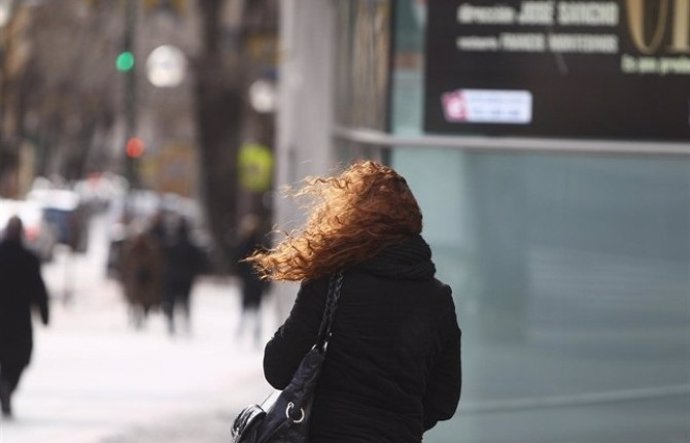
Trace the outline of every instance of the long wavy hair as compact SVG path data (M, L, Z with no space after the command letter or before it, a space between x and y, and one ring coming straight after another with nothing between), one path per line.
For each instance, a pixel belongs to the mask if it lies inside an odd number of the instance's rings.
M308 197L307 220L303 227L286 235L274 249L256 252L244 260L252 263L262 277L274 280L287 280L294 281L319 278L335 271L364 261L388 246L420 233L422 228L422 216L418 205L404 178L391 168L372 161L356 162L337 176L306 178L302 188L293 194L298 197Z

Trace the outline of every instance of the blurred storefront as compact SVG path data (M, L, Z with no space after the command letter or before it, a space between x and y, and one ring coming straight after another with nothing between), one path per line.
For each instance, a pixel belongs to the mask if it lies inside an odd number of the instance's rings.
M190 141L173 141L162 146L160 150L143 159L140 169L141 179L147 188L163 194L170 193L189 198L195 197L198 189L198 173L196 169L189 166L197 164L196 151L196 145Z
M459 412L450 423L441 423L424 440L431 442L612 442L687 441L690 437L690 154L689 96L690 1L539 1L493 2L397 0L285 0L282 13L282 67L278 135L278 184L293 183L306 175L322 173L353 158L368 157L386 161L406 176L424 211L424 234L433 248L440 278L452 285L463 333L464 388ZM299 210L279 199L278 220L299 220Z

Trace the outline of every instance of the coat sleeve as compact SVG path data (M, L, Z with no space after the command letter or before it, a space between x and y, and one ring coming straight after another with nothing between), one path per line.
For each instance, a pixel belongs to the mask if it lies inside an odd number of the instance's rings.
M47 326L49 323L49 316L48 297L47 290L41 275L40 264L37 258L32 257L31 270L32 277L31 286L31 290L32 304L38 309L43 324Z
M424 430L431 429L438 421L450 419L455 413L460 397L462 381L461 360L461 332L458 325L454 306L451 299L451 307L444 323L446 325L441 351L432 369L426 393L423 400L424 410Z
M296 298L294 306L285 322L266 345L263 364L266 379L275 389L284 389L292 379L293 375L302 359L315 343L325 305L326 289L319 281L302 284Z

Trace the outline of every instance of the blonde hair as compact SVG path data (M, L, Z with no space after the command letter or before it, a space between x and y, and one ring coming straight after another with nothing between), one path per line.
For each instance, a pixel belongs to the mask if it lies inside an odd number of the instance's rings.
M294 195L311 198L307 208L309 214L305 226L293 233L288 235L273 249L254 253L247 258L264 278L275 280L298 280L319 278L346 267L366 260L388 246L420 233L422 228L422 216L418 205L404 178L391 168L372 161L354 163L339 175L330 177L306 178L304 186Z

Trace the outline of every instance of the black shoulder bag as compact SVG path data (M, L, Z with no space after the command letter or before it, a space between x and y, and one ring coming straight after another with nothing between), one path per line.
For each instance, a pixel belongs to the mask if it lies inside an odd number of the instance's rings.
M270 407L257 405L250 406L241 411L234 421L232 428L232 443L304 443L308 441L311 406L314 391L326 353L334 315L340 295L343 281L343 275L341 271L330 277L326 303L315 345L303 358L290 383L278 396Z

